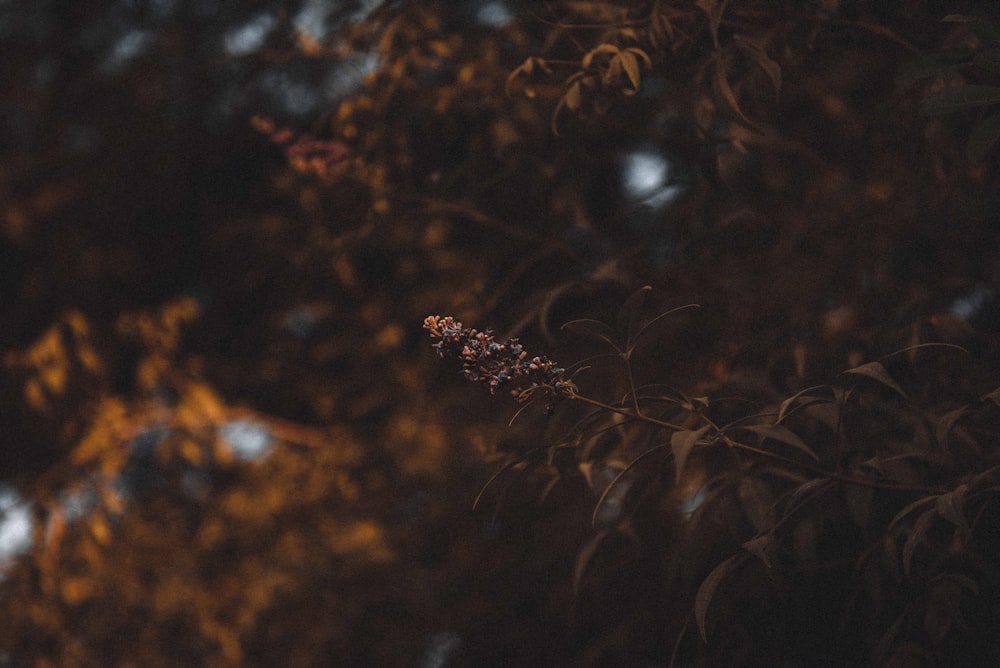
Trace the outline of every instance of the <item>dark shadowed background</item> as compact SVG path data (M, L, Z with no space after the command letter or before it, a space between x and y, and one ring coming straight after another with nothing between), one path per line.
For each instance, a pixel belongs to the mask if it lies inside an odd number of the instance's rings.
M689 303L701 306L664 320L636 366L636 384L665 383L694 395L764 406L907 346L944 341L967 353L927 352L919 372L894 367L928 420L975 401L996 386L1000 364L1000 204L997 150L970 156L972 138L1000 132L990 88L1000 85L992 2L780 3L650 2L399 2L153 0L0 2L0 666L178 665L343 666L666 666L678 646L685 665L710 665L721 656L752 666L753 624L722 641L718 655L696 648L689 601L707 572L736 546L723 509L702 541L684 532L700 487L632 498L634 511L606 510L622 532L588 553L595 580L581 587L578 555L592 540L593 503L629 457L552 461L499 478L473 512L479 492L506 459L559 439L580 413L532 406L509 428L515 404L462 381L459 366L440 364L421 326L425 315L454 315L470 326L494 327L568 366L601 350L559 329L570 318L610 318L636 288L652 285L646 316ZM625 69L570 94L582 58L599 43L643 50L638 91ZM818 665L810 630L829 625L819 613L783 632L810 639L761 641L785 665ZM616 401L627 388L615 364L598 358L578 382L591 396ZM984 564L973 632L977 641L997 629L997 570ZM887 612L867 629L844 627L883 657L906 657L921 640L878 643L895 618ZM921 116L928 95L960 84L975 86L983 101ZM957 640L932 619L921 632L945 648ZM907 421L901 432L866 423L888 441L924 433ZM869 659L847 642L834 663ZM530 56L549 61L516 74ZM984 642L983 661L1000 653Z

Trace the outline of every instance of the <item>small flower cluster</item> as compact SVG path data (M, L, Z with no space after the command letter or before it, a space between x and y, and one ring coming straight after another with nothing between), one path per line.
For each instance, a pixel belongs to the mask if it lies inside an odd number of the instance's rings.
M491 330L481 331L465 327L451 316L427 316L423 326L432 337L442 339L434 345L442 358L462 360L464 373L470 381L487 383L493 395L509 382L526 381L528 386L512 390L511 395L519 402L526 401L536 389L541 387L550 388L556 395L572 393L572 382L563 378L564 370L543 356L530 357L516 338L500 343L495 340L495 332Z

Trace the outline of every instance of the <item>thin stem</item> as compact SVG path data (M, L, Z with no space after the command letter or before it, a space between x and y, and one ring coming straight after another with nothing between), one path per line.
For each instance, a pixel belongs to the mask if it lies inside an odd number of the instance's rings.
M734 440L725 434L707 418L700 416L708 423L713 425L719 434L719 439L729 447L811 473L822 478L873 489L909 492L932 493L941 493L945 490L920 486L910 486L893 483L854 477L844 474L827 470ZM633 409L614 406L576 393L567 395L568 398L656 426L677 431L685 431L685 427L648 416ZM703 443L707 445L713 442L707 440Z
M804 470L824 478L850 484L876 489L898 491L930 493L940 493L946 490L919 486L909 486L854 477L840 473L828 471L811 465L807 463L787 458L781 455L734 441L723 434L722 439L728 446Z
M628 417L661 427L678 431L685 430L683 426L667 422L642 414L637 414L633 409L614 406L579 394L568 394L567 398L603 409Z

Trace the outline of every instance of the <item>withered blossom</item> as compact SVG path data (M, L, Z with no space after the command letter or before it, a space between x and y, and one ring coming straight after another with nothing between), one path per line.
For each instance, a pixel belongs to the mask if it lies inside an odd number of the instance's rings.
M465 327L451 316L434 316L425 317L423 328L428 330L432 338L441 338L434 346L442 359L459 359L463 364L463 372L470 381L487 384L493 395L509 383L520 385L510 392L517 402L526 401L539 387L550 390L550 398L570 395L573 389L572 382L564 377L565 370L544 356L530 356L516 338L500 343L495 338L495 331L490 329L482 331Z

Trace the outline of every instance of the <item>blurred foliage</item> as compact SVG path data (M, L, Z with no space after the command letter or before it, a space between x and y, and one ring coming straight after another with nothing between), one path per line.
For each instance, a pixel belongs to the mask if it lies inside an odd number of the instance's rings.
M9 3L0 8L5 95L0 102L0 317L4 440L0 476L31 502L33 542L0 581L0 661L15 665L762 665L836 663L959 665L998 659L995 482L1000 274L995 95L996 9L991 2L639 2L161 2ZM508 429L506 405L466 389L436 362L418 327L428 313L486 322L582 372L578 382L600 411L572 401L548 417L529 406ZM631 293L652 284L646 315L698 302L647 329L633 360L601 354L569 319L610 320ZM665 206L631 195L620 174L635 151L668 156L677 199ZM675 428L673 437L636 419L641 386L667 383L642 394ZM723 436L781 459L726 446ZM501 461L474 514L471 503Z

